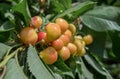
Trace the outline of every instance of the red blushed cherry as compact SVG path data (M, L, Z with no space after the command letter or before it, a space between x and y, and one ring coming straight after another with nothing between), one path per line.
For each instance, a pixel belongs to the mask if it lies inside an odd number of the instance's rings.
M70 41L70 40L69 36L68 36L64 34L62 35L61 35L59 39L61 39L63 41L64 45L67 45Z
M45 49L39 53L39 55L43 60L45 63L50 65L56 62L58 57L58 54L56 50L52 47L49 47Z
M57 50L60 50L63 46L64 45L62 40L60 39L58 39L54 41L50 44Z
M42 24L42 20L39 16L35 16L33 17L32 17L30 22L30 26L36 28L40 28Z
M58 51L58 53L60 56L64 61L68 59L70 56L70 52L69 48L68 48L65 46L63 46L61 50Z
M38 35L38 41L42 41L41 40L46 38L47 34L46 36L46 32L39 32Z

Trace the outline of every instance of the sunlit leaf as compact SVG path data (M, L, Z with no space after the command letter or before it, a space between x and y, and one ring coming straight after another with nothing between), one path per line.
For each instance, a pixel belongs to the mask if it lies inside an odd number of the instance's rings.
M20 3L19 3L16 5L12 7L12 10L20 13L24 16L26 23L27 27L29 24L30 18L31 16L28 8L27 1L28 0L21 0Z
M4 79L27 79L23 72L20 70L16 63L15 59L10 59L8 63L7 64L7 70L5 71L7 71L5 75Z
M11 48L11 47L6 45L2 43L0 43L0 58L2 58Z

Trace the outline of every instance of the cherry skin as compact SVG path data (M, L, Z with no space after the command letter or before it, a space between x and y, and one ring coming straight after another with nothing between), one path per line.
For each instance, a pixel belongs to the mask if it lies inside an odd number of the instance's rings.
M57 51L52 47L49 47L45 49L39 53L39 56L42 58L40 59L44 59L43 60L46 64L50 65L56 62L58 57Z
M55 21L56 24L57 22L58 26L59 24L62 32L63 33L67 30L69 26L67 21L61 18L57 18Z
M48 23L45 28L47 35L47 37L49 41L53 41L57 39L61 34L61 30L59 25L55 23Z
M68 59L69 57L70 59L70 52L69 48L68 48L65 46L64 45L60 51L58 51L58 53L60 56L64 61Z
M92 35L89 34L85 36L84 35L83 39L86 45L90 45L93 41L93 39Z
M36 32L33 28L30 27L26 27L22 29L19 35L20 35L20 38L22 42L26 45L32 44L34 46L38 39L38 36Z
M58 39L54 41L50 44L57 50L60 50L63 46L64 45L62 40L60 39Z
M30 22L30 26L36 28L40 28L42 24L42 20L39 16L35 16L33 17L32 17Z

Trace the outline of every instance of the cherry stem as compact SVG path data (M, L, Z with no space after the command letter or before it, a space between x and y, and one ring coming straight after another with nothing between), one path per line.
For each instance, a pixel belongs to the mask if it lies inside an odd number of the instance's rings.
M6 72L6 66L3 66L3 71L0 77L0 79L4 79L3 78Z
M4 59L0 64L0 68L4 66L8 61L8 60L14 56L17 52L22 50L23 48L24 47L19 47L19 48L14 51L14 52L7 56L6 55Z

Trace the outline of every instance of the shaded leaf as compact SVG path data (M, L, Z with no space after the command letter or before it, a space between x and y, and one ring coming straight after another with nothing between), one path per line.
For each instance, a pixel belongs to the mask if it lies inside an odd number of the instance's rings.
M83 58L78 57L78 59L76 63L77 63L77 71L80 79L94 79L94 74L89 71L85 65L82 59ZM80 68L79 69L79 67L80 67ZM86 76L86 74L87 74L87 75Z
M97 32L93 30L92 30L86 26L83 26L82 30L81 31L87 35L87 34L91 34L92 36L94 41L93 42L93 43L87 46L91 52L95 53L95 54L100 56L101 57L105 56L104 55L104 51L106 48L105 47L107 35L106 32Z
M6 17L5 18L5 13L9 11L12 6L4 3L0 3L0 18L2 21L3 22L4 22ZM0 22L0 24L1 24L1 23Z
M0 12L4 12L3 13L10 9L11 7L12 6L4 3L0 3Z
M20 3L19 3L16 5L12 7L12 10L20 13L24 16L27 27L29 25L30 19L31 18L30 14L27 3L27 0L21 0Z
M12 23L8 21L6 22L4 22L4 24L0 26L0 32L3 32L13 30L15 25Z
M80 17L82 22L88 27L91 29L95 30L96 31L101 31L99 32L103 31L101 32L105 31L112 30L120 31L120 27L115 20L116 20L119 15L120 15L120 11L119 8L113 7L99 7L101 8L98 7L93 10L87 12L82 16Z
M89 70L94 74L95 74L95 79L102 79L100 78L105 79L113 79L106 69L105 68L105 67L98 62L101 62L95 59L92 59L94 58L89 55L87 53L84 57L84 59L86 67L88 67Z
M55 79L53 75L49 70L48 68L47 70L47 68L43 63L37 54L36 50L31 46L28 48L28 52L26 53L28 53L27 57L27 61L29 66L29 68L32 73L36 78L37 79Z
M64 72L71 71L71 70L64 62L60 56L58 56L58 58L56 62L54 64L57 68Z
M112 48L113 52L117 58L120 59L120 32L109 32L110 36L112 40ZM120 60L118 60L118 61L119 61Z
M88 55L85 55L84 57L88 64L93 67L96 71L103 75L105 75L105 73L101 66L93 59Z
M7 64L7 72L4 78L5 79L27 79L24 74L24 73L19 70L19 68L16 63L15 59L10 59L8 63Z

